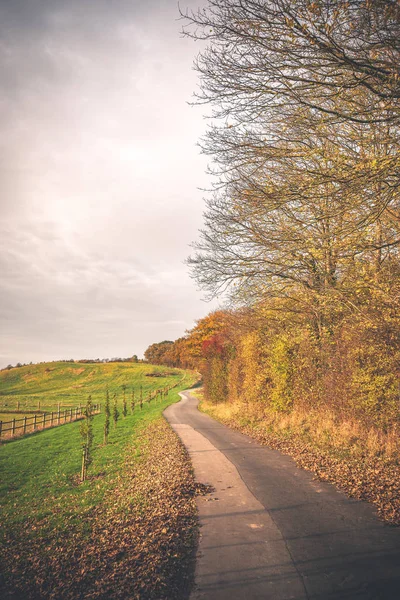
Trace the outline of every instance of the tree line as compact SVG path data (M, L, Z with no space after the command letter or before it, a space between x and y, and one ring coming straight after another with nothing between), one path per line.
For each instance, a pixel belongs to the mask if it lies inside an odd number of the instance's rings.
M225 293L231 307L200 321L184 338L164 345L158 360L172 366L195 366L204 372L207 394L216 401L238 398L272 410L293 410L296 404L313 409L325 404L342 416L352 415L383 428L393 425L399 419L399 394L398 377L400 350L399 304L400 178L399 143L400 107L400 5L392 0L209 0L206 8L183 14L185 35L204 42L195 64L200 80L195 102L210 104L213 115L200 147L209 158L214 184L207 197L204 226L189 263L193 277L210 298ZM205 330L212 321L216 329L208 334Z

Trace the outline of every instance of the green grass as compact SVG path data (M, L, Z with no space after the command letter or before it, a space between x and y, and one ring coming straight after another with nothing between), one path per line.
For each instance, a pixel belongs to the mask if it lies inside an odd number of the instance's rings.
M14 419L20 419L24 417L24 413L18 412L11 412L11 411L6 413L0 412L0 421L4 422L8 422ZM33 413L25 416L34 417Z
M137 363L119 363L91 364L72 362L52 362L0 371L0 411L3 415L3 420L10 420L1 410L16 411L19 405L19 415L24 416L24 410L30 411L38 409L40 402L40 410L49 411L56 411L59 403L61 409L78 406L80 403L84 404L90 393L93 403L104 403L105 391L107 385L112 399L115 392L121 400L123 392L123 384L127 389L127 397L128 403L133 388L136 395L142 385L144 395L152 390L176 383L181 377L182 370ZM148 373L169 373L167 377L147 377Z
M191 385L196 378L193 373L181 371L178 377L162 378L147 378L146 391L158 389L161 383L172 385L179 382L178 387L170 391L167 399L144 404L142 412L137 404L134 412L123 419L122 414L122 394L119 399L119 408L121 415L116 428L111 424L108 445L103 444L104 414L95 416L93 421L94 437L93 463L90 468L88 481L80 484L79 477L81 461L79 421L16 439L0 446L0 519L2 523L3 535L16 534L21 528L27 536L26 528L33 526L32 535L38 526L51 530L65 530L80 521L87 511L93 510L101 501L105 492L121 474L124 450L134 437L138 438L138 452L140 452L140 431L151 421L158 418L167 405L179 400L178 391ZM101 365L105 372L99 378L98 386L102 387L107 380L111 390L118 388L129 374L130 381L142 381L144 372L153 370L157 367L129 365L119 370L113 365ZM110 367L114 367L117 377L117 383L110 380ZM96 382L92 381L91 392L96 389Z

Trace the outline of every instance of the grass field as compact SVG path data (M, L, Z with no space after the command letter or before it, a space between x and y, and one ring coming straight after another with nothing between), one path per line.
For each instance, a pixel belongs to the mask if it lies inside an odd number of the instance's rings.
M181 376L179 369L171 369L139 363L115 363L97 364L52 362L0 371L0 420L6 421L32 413L32 411L56 411L59 404L61 410L71 407L75 407L86 402L88 395L92 396L93 403L104 403L105 391L108 385L111 400L115 392L121 399L125 384L128 403L133 389L138 393L142 385L144 398L149 391L166 386L171 386L179 380ZM154 373L169 374L168 376L152 377L147 376Z
M1 524L0 545L4 548L37 548L40 541L49 548L54 546L47 540L76 538L85 539L86 516L98 510L106 493L110 497L110 492L124 474L125 449L136 439L136 453L140 456L140 433L153 421L159 419L165 406L180 399L177 392L195 383L196 375L190 372L169 369L170 377L146 377L146 373L167 370L147 365L124 363L97 365L86 365L59 363L52 364L26 367L2 374L3 391L7 390L7 402L40 397L44 409L55 404L61 397L71 405L85 400L89 393L97 401L104 401L105 385L109 387L111 394L118 391L120 416L116 429L111 422L109 444L103 445L104 414L94 416L94 431L93 462L89 469L87 482L79 483L81 456L79 421L17 439L0 446L0 520ZM162 402L156 401L145 403L142 411L138 406L123 419L122 415L122 385L127 385L127 396L134 385L135 391L141 384L145 393L174 383L178 384ZM17 565L23 579L24 568L29 569L30 561L39 560L29 556ZM12 552L3 568L8 572L14 560ZM67 384L83 386L69 389ZM140 502L140 498L132 498L133 503Z
M146 377L146 373L165 372L165 368L142 364L126 363L116 363L100 365L83 365L71 363L49 363L3 372L1 383L5 379L9 402L28 397L27 388L34 389L37 396L41 398L43 409L50 409L61 396L72 405L85 401L90 393L95 402L104 401L106 384L109 388L111 399L114 393L118 393L120 418L115 429L112 423L107 447L103 445L104 414L94 416L94 462L91 468L91 476L104 480L118 470L118 458L124 445L138 426L159 415L168 404L179 399L176 393L170 392L168 399L162 402L144 403L142 412L137 404L138 398L136 394L136 409L124 419L122 415L122 385L127 385L128 408L132 387L137 392L142 385L144 396L160 387L180 384L176 389L183 389L193 382L194 374L174 369L167 370L173 374L169 377ZM66 505L77 502L76 494L86 504L90 500L86 494L82 495L82 486L76 486L74 479L79 470L81 457L79 421L8 442L0 448L0 488L1 506L6 512L0 521L15 522L32 514L38 517L43 513L51 515L53 508L48 500L57 492L57 503ZM81 388L68 392L68 384L76 381L75 377L79 377ZM104 485L96 485L95 489L100 490ZM102 492L96 491L96 496ZM46 503L41 502L46 498Z

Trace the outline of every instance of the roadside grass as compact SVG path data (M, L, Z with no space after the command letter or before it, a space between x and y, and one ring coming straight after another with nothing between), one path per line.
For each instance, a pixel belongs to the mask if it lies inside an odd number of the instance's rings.
M319 479L332 482L352 497L369 501L375 505L381 518L392 524L400 524L400 438L397 431L381 432L350 419L340 418L328 410L280 412L268 411L261 404L257 406L247 406L245 402L239 403L221 403L213 404L205 400L201 391L196 391L195 395L200 399L200 410L221 422L253 437L262 443L292 456L300 466L314 472Z
M180 382L161 403L158 399L143 405L143 411L137 404L133 413L129 410L127 417L123 419L121 396L119 402L120 418L115 429L111 422L108 445L103 444L104 414L96 415L93 422L94 441L93 462L89 469L88 480L83 483L79 481L81 454L79 422L75 422L40 432L3 444L0 448L0 518L1 522L0 543L3 549L5 581L14 586L24 581L25 573L32 573L35 563L52 559L46 555L46 548L54 548L54 540L60 540L58 545L68 547L71 539L83 541L91 536L92 518L100 509L107 495L109 505L112 492L119 484L125 473L127 448L135 448L133 453L129 451L129 465L141 458L142 436L150 424L160 419L163 411L168 405L180 399L178 392L190 386L196 379L196 374L181 371ZM132 496L128 502L146 512L147 503L152 499ZM159 389L161 383L159 378L150 378L147 391ZM11 594L5 597L16 598L20 596ZM172 376L168 382L171 386ZM173 383L178 382L175 376Z
M341 419L331 411L327 410L309 411L295 410L288 412L267 411L261 407L248 407L243 403L228 403L212 404L205 401L203 395L199 394L203 410L211 415L226 421L235 421L243 426L250 425L255 429L260 428L266 432L273 433L283 438L298 437L320 449L328 452L338 458L363 458L368 457L372 459L380 457L387 461L400 465L400 438L398 432L393 430L386 432L379 431L372 427L366 427L352 419Z

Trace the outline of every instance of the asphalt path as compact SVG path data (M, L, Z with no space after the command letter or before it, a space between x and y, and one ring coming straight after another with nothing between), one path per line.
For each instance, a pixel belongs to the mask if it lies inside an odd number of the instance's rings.
M213 492L198 499L201 532L196 565L195 585L190 600L354 600L400 600L400 529L386 525L378 519L372 505L346 497L332 485L314 480L312 474L296 466L293 459L217 422L197 409L198 401L187 392L183 392L181 401L165 410L165 416L189 450L197 480L214 488Z

